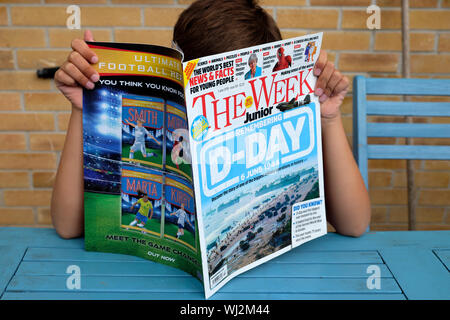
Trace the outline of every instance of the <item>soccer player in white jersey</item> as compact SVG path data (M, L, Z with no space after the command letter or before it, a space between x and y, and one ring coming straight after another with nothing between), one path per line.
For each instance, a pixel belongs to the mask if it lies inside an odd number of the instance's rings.
M137 125L132 124L128 119L124 121L129 125L135 128L134 137L135 135L135 140L133 145L131 146L130 151L129 157L130 159L134 159L134 153L136 150L140 150L144 158L148 157L147 156L145 142L145 135L146 135L151 138L159 145L161 145L161 141L160 143L145 127L143 127L143 123L142 119L137 119ZM155 154L150 154L150 156L154 155Z
M186 222L193 228L194 228L189 220L189 219L185 210L184 209L184 204L181 204L181 208L176 211L171 213L170 216L175 215L178 217L177 223L178 227L177 238L179 238L184 235L184 230L185 222Z

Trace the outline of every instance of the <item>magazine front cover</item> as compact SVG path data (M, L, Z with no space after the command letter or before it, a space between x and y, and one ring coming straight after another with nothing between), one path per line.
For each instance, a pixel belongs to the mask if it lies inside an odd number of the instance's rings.
M326 222L324 197L320 117L320 104L314 93L316 78L313 74L313 67L319 55L323 33L319 33L183 62L183 71L193 176L205 291L206 298L211 296L232 278L305 242L326 234Z

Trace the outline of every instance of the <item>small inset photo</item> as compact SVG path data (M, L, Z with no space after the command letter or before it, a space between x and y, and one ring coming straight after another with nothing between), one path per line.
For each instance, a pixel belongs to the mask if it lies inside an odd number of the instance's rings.
M138 231L142 233L154 235L159 237L161 233L161 213L162 209L161 205L162 193L162 174L156 171L143 168L127 167L122 167L122 179L121 183L122 189L122 214L121 227L130 230Z
M181 177L175 175L167 174L165 178L165 211L164 234L165 238L170 239L187 247L194 251L197 251L196 244L196 232L195 205L192 185L186 180Z
M164 111L164 100L158 98L146 97L131 95L122 95L122 160L134 165L141 166L155 167L159 169L163 169L163 133Z

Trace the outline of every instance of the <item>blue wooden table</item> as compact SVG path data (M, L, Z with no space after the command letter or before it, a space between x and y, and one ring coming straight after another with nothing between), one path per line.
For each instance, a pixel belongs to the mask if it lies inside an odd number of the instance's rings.
M370 232L359 238L351 238L331 233L297 248L232 280L210 299L425 299L450 299L450 231L400 231L396 232ZM84 239L64 240L58 237L53 229L19 228L0 227L0 299L199 299L203 299L203 288L199 281L179 270L131 256L84 251ZM78 266L81 274L81 289L68 289L66 284L69 276L66 269L72 265Z

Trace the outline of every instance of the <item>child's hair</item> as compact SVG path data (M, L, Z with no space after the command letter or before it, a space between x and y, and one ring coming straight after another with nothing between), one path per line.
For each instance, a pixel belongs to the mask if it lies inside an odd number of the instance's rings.
M275 41L282 39L280 31L273 18L263 9L257 4L257 0L228 0L224 1L210 0L198 0L181 13L174 28L173 39L183 52L185 61L200 57L243 48Z

